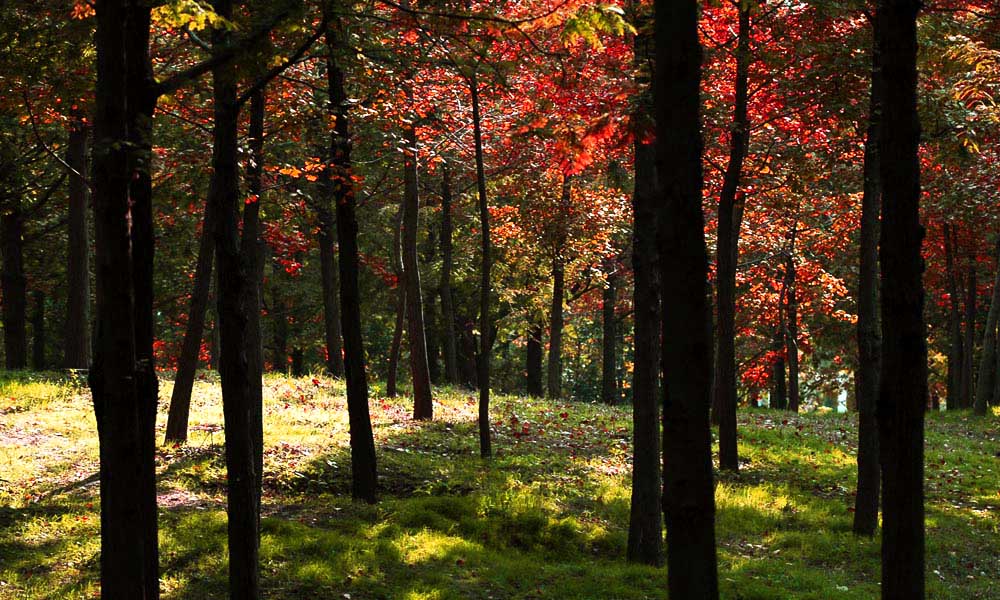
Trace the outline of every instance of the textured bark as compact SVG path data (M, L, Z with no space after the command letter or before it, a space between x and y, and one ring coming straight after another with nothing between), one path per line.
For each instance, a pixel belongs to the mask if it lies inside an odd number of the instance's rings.
M406 147L404 154L404 187L402 248L403 264L403 283L405 288L407 321L407 337L409 349L411 381L414 402L413 417L420 420L433 418L433 403L427 356L422 296L417 251L417 245L419 221L418 154L415 128L409 127L405 131Z
M342 349L342 337L339 308L337 297L339 285L337 279L337 268L334 248L335 242L335 228L334 215L331 207L336 188L341 183L334 178L335 174L327 159L321 183L319 206L317 210L319 223L318 240L320 254L322 291L324 311L324 337L326 348L326 369L332 376L343 377L344 367Z
M526 355L526 393L533 397L543 397L545 392L543 385L542 373L543 351L543 337L544 327L539 323L535 322L530 324L527 334Z
M443 353L445 369L445 380L449 383L454 385L460 383L457 352L457 343L455 327L456 323L452 291L453 248L452 201L450 170L448 163L442 163L441 200L442 204L441 237L440 241L442 258L441 275L439 289L441 300Z
M795 263L795 243L796 233L793 228L790 248L785 272L787 301L786 306L786 340L787 349L786 354L788 366L788 400L787 409L792 412L799 412L799 378L798 339L798 329L797 274Z
M973 405L972 398L974 375L974 350L975 327L977 316L977 275L975 261L971 260L967 270L965 305L965 321L961 377L959 388L959 406L963 408L969 408Z
M562 343L562 335L564 323L563 309L564 303L564 269L561 257L557 256L552 261L552 297L550 311L550 331L547 380L547 396L556 400L561 397L562 371L562 359L561 355Z
M617 324L615 312L617 293L617 274L612 263L608 270L606 285L602 293L602 385L601 400L606 404L613 405L619 403L619 393L617 377Z
M396 397L398 393L398 367L401 354L402 337L406 313L406 303L405 286L403 282L403 270L400 244L403 218L403 208L402 203L397 213L396 225L394 229L392 255L392 269L397 281L395 293L395 318L393 334L390 346L386 391L387 397Z
M883 515L881 592L883 598L916 600L924 597L924 526L923 479L924 409L928 395L926 331L923 320L924 301L921 248L924 231L919 221L920 169L918 154L920 127L917 112L917 42L916 19L921 0L881 0L879 7L878 41L884 97L883 128L880 143L880 179L882 183L882 217L880 255L882 305L882 371L878 409L882 469Z
M39 371L46 369L46 355L45 348L47 343L45 325L45 294L40 290L34 290L32 294L32 300L33 306L31 322L32 322L32 369Z
M881 96L879 84L878 56L873 43L869 117L863 169L864 183L860 229L857 341L858 353L858 364L855 371L855 392L858 415L857 489L853 525L854 533L871 537L877 528L880 487L880 478L876 408L878 396L881 354L881 343L878 320L878 250L879 206L881 195L878 146L881 128ZM873 31L877 24L873 19Z
M739 4L736 63L735 100L730 137L729 157L718 206L717 251L717 350L715 359L714 402L719 428L719 464L721 469L738 470L739 462L737 442L737 383L735 347L736 275L740 222L736 220L737 202L743 167L749 143L749 124L747 115L751 25L750 17L751 3L744 2Z
M494 327L490 312L491 272L490 224L485 174L478 85L476 73L474 69L469 78L473 115L473 122L479 215L480 219L481 255L480 283L479 350L477 365L479 390L478 421L481 458L487 458L492 456L489 416L492 331Z
M12 206L0 217L0 248L3 262L0 282L2 286L5 363L6 369L23 369L27 367L27 281L24 271L23 248L23 217L19 200L15 199Z
M336 1L324 3L324 16L329 24L326 33L328 86L330 102L327 110L335 119L335 126L331 136L331 156L341 183L335 200L337 237L340 254L340 299L351 454L352 482L352 498L375 503L377 485L375 448L368 403L368 392L361 324L360 295L358 282L359 258L357 239L358 226L351 168L351 144L347 98L344 80L344 72L339 61L340 55L350 51L345 39L338 11L344 8Z
M783 319L775 330L772 345L772 351L777 357L773 363L771 371L771 385L769 403L769 408L778 409L785 409L787 405L786 372L784 355L785 351L785 341ZM782 308L779 303L779 312Z
M663 535L660 493L659 388L660 301L657 268L657 208L658 201L655 177L655 149L638 130L634 147L634 170L632 250L634 322L634 365L632 377L633 439L632 493L631 498L627 555L628 561L658 566L663 562ZM649 29L651 20L648 14L639 14L636 25L635 54L639 84L648 83L651 76L652 40ZM638 96L640 115L652 113L652 96L648 89Z
M210 288L214 258L214 220L210 204L206 203L202 224L202 228L188 313L188 320L178 362L171 398L165 435L166 442L185 442L187 435L191 397L204 333L205 317L209 302Z
M89 189L82 175L87 172L87 162L89 127L79 119L74 122L70 129L67 150L66 161L80 176L71 173L69 180L68 202L69 206L67 262L67 295L62 364L65 369L85 369L89 367L91 353L90 322L91 318L90 301L90 248L88 222Z
M1000 318L1000 238L996 245L996 272L991 299L983 334L983 338L973 411L977 416L984 416L993 395L998 372L997 367L997 346L998 336L997 329Z
M656 74L653 85L657 138L656 166L660 188L660 208L658 236L661 284L672 291L662 297L662 366L666 392L663 417L663 505L667 537L668 589L671 598L718 599L718 581L714 530L715 512L709 417L712 373L711 312L706 290L708 271L702 208L702 149L700 109L700 72L702 53L698 37L698 3L693 0L656 0L655 9Z

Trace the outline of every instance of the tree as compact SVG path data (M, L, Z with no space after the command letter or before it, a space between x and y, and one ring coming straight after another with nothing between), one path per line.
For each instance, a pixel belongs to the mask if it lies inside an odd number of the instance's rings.
M698 4L692 0L656 0L655 5L655 73L653 81L654 112L656 121L656 168L659 179L660 203L658 237L661 284L676 291L662 297L662 364L666 393L663 416L663 504L667 538L668 589L670 597L711 599L719 597L714 530L714 496L709 415L711 388L711 320L706 288L708 270L702 209L702 181L700 113L700 72L702 53L698 37Z
M87 171L88 141L90 129L81 116L77 116L70 127L67 150L66 163L76 172L70 174L68 195L69 207L68 234L67 297L62 364L64 368L84 369L89 367L91 351L90 324L90 246L88 220L89 188L84 175Z

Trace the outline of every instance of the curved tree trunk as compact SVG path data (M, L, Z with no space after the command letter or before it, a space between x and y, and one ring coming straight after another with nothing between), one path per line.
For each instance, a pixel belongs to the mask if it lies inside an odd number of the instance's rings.
M85 178L71 173L69 180L68 202L69 206L67 265L67 297L62 364L65 369L85 369L89 367L91 351L90 324L91 315L90 304L90 251L88 221L89 192ZM66 160L68 165L81 175L87 172L87 161L89 128L81 118L77 118L70 127Z

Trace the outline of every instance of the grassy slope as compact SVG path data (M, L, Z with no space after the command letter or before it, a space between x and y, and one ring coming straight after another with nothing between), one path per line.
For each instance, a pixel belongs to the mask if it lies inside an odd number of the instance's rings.
M629 504L629 412L590 404L498 398L494 412L497 458L488 465L477 458L474 397L461 391L440 393L434 423L411 423L406 400L372 402L384 499L377 507L355 505L346 496L349 472L343 390L339 382L269 378L266 382L266 457L262 568L268 598L434 599L455 598L665 598L666 571L623 562ZM747 410L741 412L741 452L747 463L738 476L723 475L717 489L720 574L725 598L861 599L878 596L879 541L859 540L850 533L855 441L853 418L834 415L799 415ZM25 374L0 377L0 598L95 598L98 539L96 437L89 401L81 386ZM935 415L928 420L928 595L933 598L996 598L1000 593L1000 415L977 421L968 415ZM159 450L163 598L224 598L226 577L222 414L217 385L197 383L190 445ZM170 382L163 382L162 396L169 399Z

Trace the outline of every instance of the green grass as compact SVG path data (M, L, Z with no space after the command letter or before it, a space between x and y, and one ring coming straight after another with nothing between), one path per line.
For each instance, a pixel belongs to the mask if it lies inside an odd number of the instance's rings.
M592 404L497 397L493 412L496 458L489 463L478 459L474 395L460 390L438 390L433 423L412 423L408 399L385 400L376 388L372 402L383 500L375 507L351 502L343 384L329 379L267 377L265 382L266 456L261 568L267 598L428 599L634 599L666 597L666 570L626 564L624 558L629 507L630 412ZM857 599L878 597L879 542L851 535L856 440L852 416L741 410L741 472L719 475L717 491L720 580L725 598ZM55 376L22 373L0 375L0 598L92 598L98 596L97 444L91 406L84 387ZM935 598L997 598L1000 591L1000 413L980 420L965 413L930 415L927 428L928 597ZM160 446L158 453L163 598L224 598L226 572L222 411L217 383L210 377L196 383L189 444L182 447ZM160 438L172 382L162 381Z

